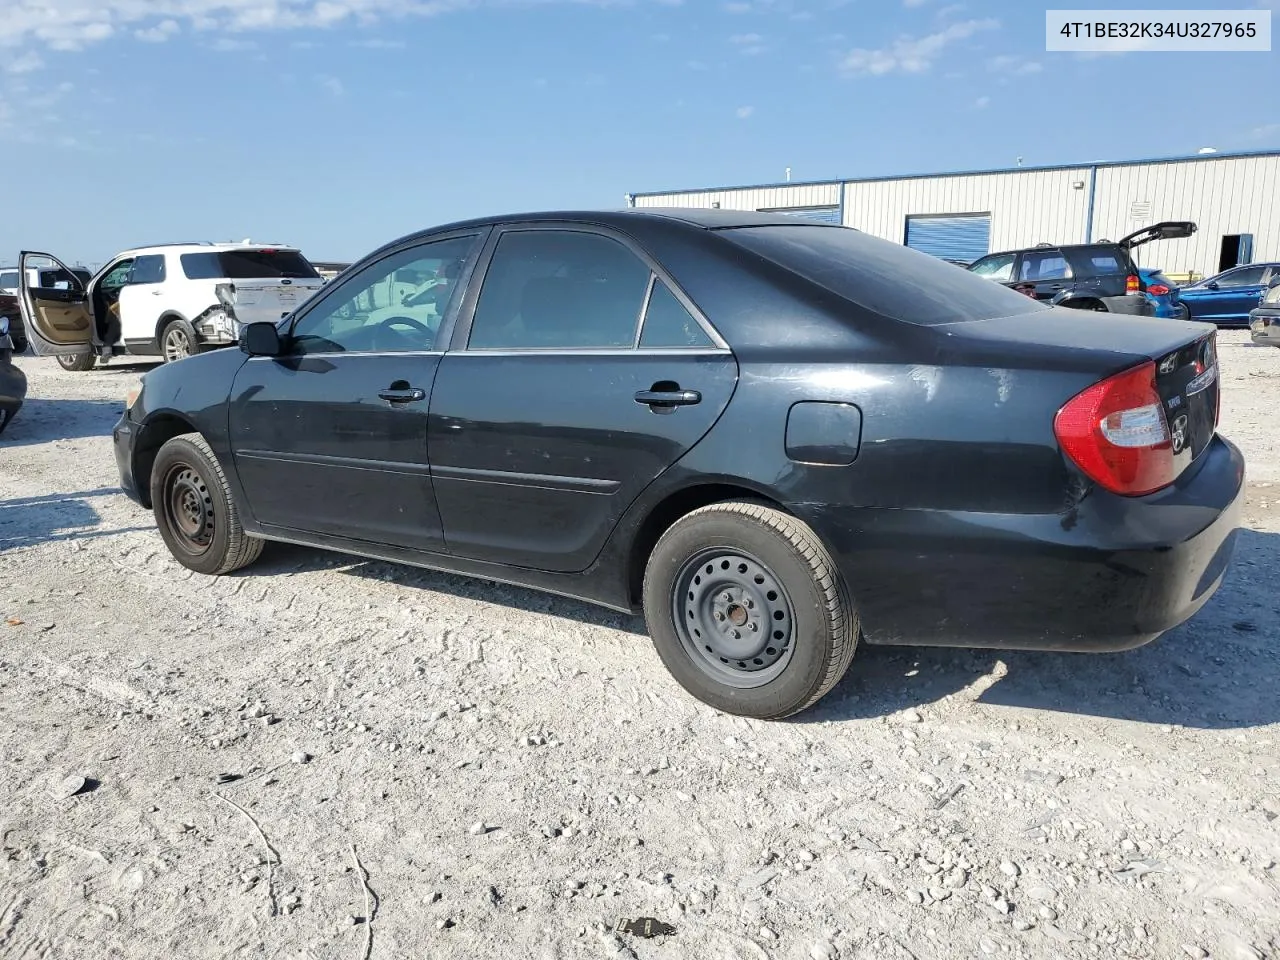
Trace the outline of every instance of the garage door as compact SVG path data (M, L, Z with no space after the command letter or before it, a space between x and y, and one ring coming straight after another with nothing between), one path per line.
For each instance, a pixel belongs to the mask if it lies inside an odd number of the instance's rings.
M968 215L934 216L912 216L907 218L905 245L940 258L971 262L989 253L990 233L990 214L974 214Z
M841 224L842 220L839 206L818 206L816 207L777 208L757 211L762 212L785 214L819 222Z

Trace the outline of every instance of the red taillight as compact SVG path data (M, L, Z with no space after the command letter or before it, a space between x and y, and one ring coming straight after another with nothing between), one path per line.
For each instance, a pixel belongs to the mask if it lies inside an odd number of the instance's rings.
M1141 292L1140 278L1136 275L1131 275L1126 278L1126 294L1135 294Z
M1085 475L1110 492L1128 496L1137 496L1153 492L1171 483L1175 477L1172 445L1161 399L1155 387L1156 370L1154 362L1148 362L1095 384L1074 397L1058 411L1054 421L1054 432L1063 451Z
M1155 283L1157 284L1152 284L1147 287L1147 292L1154 296L1167 296L1170 292L1170 288L1163 284Z

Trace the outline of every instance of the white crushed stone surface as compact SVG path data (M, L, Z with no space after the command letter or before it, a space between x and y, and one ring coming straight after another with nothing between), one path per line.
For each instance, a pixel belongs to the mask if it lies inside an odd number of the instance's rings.
M761 723L720 715L688 698L665 673L637 619L509 587L292 547L272 546L248 573L213 579L190 574L169 558L149 515L119 494L109 435L137 365L68 374L50 361L23 357L31 399L0 441L0 957L351 959L374 958L817 958L1280 958L1280 451L1280 351L1222 332L1223 431L1247 452L1250 488L1235 564L1218 596L1191 622L1138 651L1101 656L862 648L844 682L815 709L788 723ZM644 917L674 925L674 935L647 939L614 927Z

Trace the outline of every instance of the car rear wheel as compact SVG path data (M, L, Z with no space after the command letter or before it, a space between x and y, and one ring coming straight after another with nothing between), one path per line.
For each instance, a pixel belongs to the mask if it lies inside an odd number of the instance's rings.
M184 566L199 573L214 575L225 574L249 565L260 556L264 542L245 533L233 498L221 466L204 438L199 433L189 433L171 439L162 446L156 458L150 480L153 511L161 535L173 556Z
M1179 303L1177 306L1177 318L1181 320L1187 321L1191 319L1191 315L1189 309L1185 304Z
M96 362L96 358L92 353L86 354L58 355L56 359L59 364L64 370L76 372L85 372L91 370Z
M165 326L161 335L161 352L166 363L174 362L202 352L202 347L192 326L186 320L174 319Z
M646 567L643 596L647 625L661 659L678 682L697 699L728 713L762 719L780 719L804 710L827 694L846 672L855 649L859 626L831 557L813 531L800 520L765 504L735 501L718 503L693 511L673 524L657 542Z

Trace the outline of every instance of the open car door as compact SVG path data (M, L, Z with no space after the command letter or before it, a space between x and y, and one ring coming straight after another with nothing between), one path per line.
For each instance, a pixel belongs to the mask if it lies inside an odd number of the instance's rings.
M19 305L28 337L36 354L48 356L90 354L93 347L93 318L85 281L55 258L45 253L22 251L19 260ZM34 276L38 285L31 284Z
M1197 230L1196 223L1188 221L1166 221L1143 228L1120 239L1117 245L1126 250L1131 250L1136 247L1155 240L1183 239L1192 236Z

